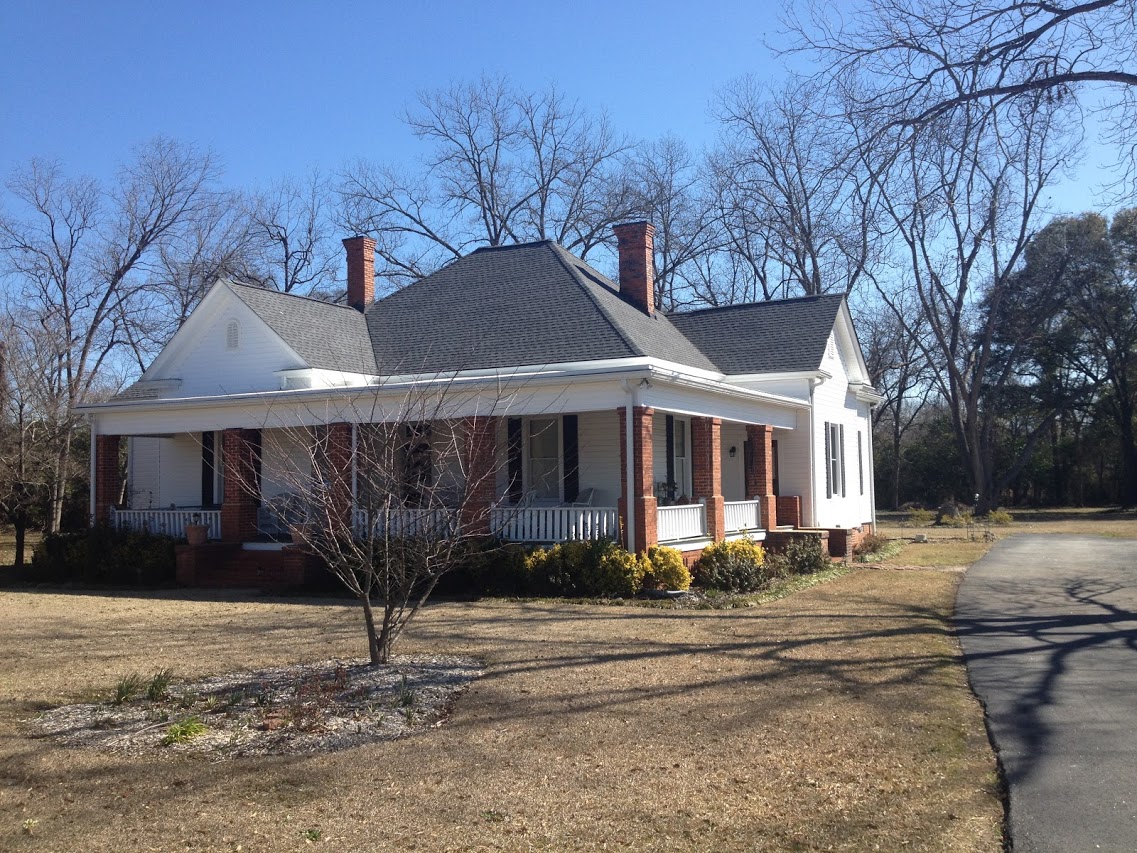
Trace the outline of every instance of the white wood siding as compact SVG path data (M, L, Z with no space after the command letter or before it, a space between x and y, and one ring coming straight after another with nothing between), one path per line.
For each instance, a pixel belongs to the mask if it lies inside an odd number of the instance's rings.
M745 496L744 451L744 443L746 439L746 426L735 422L723 422L721 429L721 450L722 494L726 501L742 501L751 496ZM736 453L733 459L729 454L731 446L735 447Z
M221 294L210 311L190 319L195 325L179 343L178 351L149 379L181 379L181 385L169 396L184 397L280 390L280 379L276 371L307 367L276 334L239 299L227 291ZM237 322L237 349L227 349L227 330L232 320Z
M845 347L838 345L834 356L827 351L822 367L832 374L832 378L819 385L814 392L815 411L813 432L815 491L817 498L816 524L821 527L854 527L872 520L871 487L872 465L867 456L867 432L870 426L868 405L858 402L849 388ZM826 497L825 423L844 425L844 494L836 493ZM863 494L859 475L857 439L858 430L862 436L861 442L864 471Z
M792 430L775 429L772 438L778 442L778 453L779 493L783 496L799 496L802 500L802 516L803 524L808 524L811 517L812 506L810 489L813 479L810 468L810 435L808 427L809 421L808 413L800 413L799 417L800 425L798 429Z

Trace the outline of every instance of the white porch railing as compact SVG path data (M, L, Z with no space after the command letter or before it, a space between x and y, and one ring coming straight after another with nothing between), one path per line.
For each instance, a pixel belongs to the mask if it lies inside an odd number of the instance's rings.
M444 508L404 508L375 513L373 521L375 535L410 536L443 535L457 527L458 515L456 510ZM367 529L368 519L368 510L358 508L354 510L353 523L356 536L363 536Z
M757 499L752 501L725 502L725 531L729 534L744 531L753 531L761 529L760 503Z
M594 540L607 538L616 539L619 531L618 510L613 507L498 507L490 511L490 528L494 534L506 540L520 542L558 542L574 540Z
M196 523L207 525L209 539L217 540L221 538L221 510L179 509L162 509L126 510L111 508L109 517L110 525L116 529L122 530L127 529L180 538L185 538L184 529L186 525Z
M662 507L657 508L657 541L664 542L701 537L706 536L705 509L704 504L692 504Z

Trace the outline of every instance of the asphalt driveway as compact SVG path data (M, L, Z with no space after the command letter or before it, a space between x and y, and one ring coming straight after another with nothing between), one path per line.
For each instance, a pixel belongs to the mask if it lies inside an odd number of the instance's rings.
M989 728L1002 762L1010 793L1010 832L1014 852L1137 851L1137 542L1102 538L1034 535L1013 537L1000 542L967 572L958 595L956 621L974 691L986 705Z

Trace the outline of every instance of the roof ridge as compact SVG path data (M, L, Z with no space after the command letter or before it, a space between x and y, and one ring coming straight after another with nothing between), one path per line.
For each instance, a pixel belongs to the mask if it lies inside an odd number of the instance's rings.
M551 241L547 241L553 249L553 254L597 309L617 335L633 354L641 356L646 354L635 344L595 296L588 285L581 278L581 274L574 268L575 264L568 263L563 255L569 255L591 269L590 265L582 259L578 259L557 243ZM619 296L618 290L613 294ZM598 276L603 276L597 271Z
M274 289L255 284L229 279L222 279L226 284L274 296L290 297L325 306L356 311L352 306L335 302L331 302L313 297Z
M824 293L822 294L812 294L781 299L758 301L706 307L692 310L672 312L666 315L671 318L719 311L777 305L823 299L846 299L846 293Z
M547 244L552 244L556 245L555 241L545 237L545 239L514 243L507 244L482 246L475 249L464 257L475 254L485 252L509 250L523 248L530 248Z

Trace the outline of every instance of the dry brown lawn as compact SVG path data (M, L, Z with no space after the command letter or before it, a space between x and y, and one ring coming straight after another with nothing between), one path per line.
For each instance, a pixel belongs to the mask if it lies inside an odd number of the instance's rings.
M351 605L322 601L0 591L0 849L7 850L511 850L1000 850L1001 815L993 757L948 624L959 574L944 571L859 570L764 606L728 611L676 611L539 602L441 603L427 609L401 650L472 655L484 661L488 672L465 693L444 726L419 735L330 754L238 759L215 763L158 752L146 759L72 749L35 736L25 721L43 707L109 690L124 673L169 667L186 676L364 653L358 613Z

